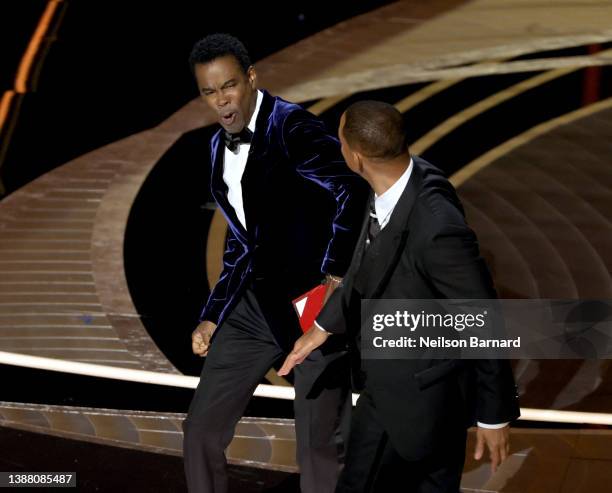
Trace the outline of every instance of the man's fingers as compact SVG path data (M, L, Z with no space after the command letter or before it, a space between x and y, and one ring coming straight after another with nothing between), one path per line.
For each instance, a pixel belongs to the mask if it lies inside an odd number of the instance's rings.
M492 472L496 472L498 466L500 462L500 449L498 446L494 445L488 445L491 461L491 468Z
M280 376L284 376L288 375L293 368L294 368L295 364L287 358L284 362L281 368L278 370L277 375Z
M482 457L484 452L484 437L479 433L476 434L477 442L475 448L474 459L479 461Z
M297 365L302 363L316 347L318 347L325 340L327 336L323 336L323 341L318 341L317 338L319 335L318 329L313 327L304 335L297 340L291 353L288 355L283 364L277 373L280 376L285 376ZM324 334L321 330L320 334Z
M301 364L306 359L307 355L308 354L304 354L296 357L295 361L295 365L293 366Z
M505 438L507 437L503 437L501 442L499 443L497 448L499 460L497 466L504 462L507 458L509 455L509 441Z
M306 347L302 347L298 349L293 351L290 355L294 361L294 365L301 364L311 352L311 349L307 349Z
M205 354L202 354L208 351L209 344L207 344L202 341L199 341L195 340L193 341L192 342L192 352L195 354L203 356Z
M496 472L499 465L499 455L497 454L491 454L491 472L494 473Z
M509 455L509 444L507 441L503 441L500 447L500 463L505 461Z
M285 376L289 374L296 364L294 357L297 351L296 345L294 345L292 352L286 357L281 367L276 374L279 376Z
M285 376L297 365L302 363L308 354L304 354L304 351L294 351L288 355L284 362L282 366L277 373L280 376Z
M298 364L296 354L292 352L286 358L282 366L277 373L280 376L285 376L289 374L294 367Z
M500 464L504 462L507 458L508 456L505 448L503 446L500 450L499 457L500 455L500 460L499 462Z
M483 456L485 444L488 450L491 464L491 472L495 473L501 463L506 460L510 453L509 446L509 439L508 428L486 429L478 427L476 434L476 444L474 458L479 461Z
M203 357L207 356L211 343L212 335L216 328L216 325L209 321L205 321L200 323L192 333L192 352L196 355Z

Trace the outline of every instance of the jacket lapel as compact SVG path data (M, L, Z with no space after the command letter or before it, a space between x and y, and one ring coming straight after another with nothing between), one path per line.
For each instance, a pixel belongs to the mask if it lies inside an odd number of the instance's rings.
M275 98L268 93L267 91L263 90L263 97L257 118L245 170L241 181L244 207L247 226L247 233L251 239L255 239L257 235L258 215L259 210L258 203L258 195L260 191L266 189L263 185L269 170L274 164L273 160L265 154L270 147L267 141L272 138L268 135L268 120L274 108Z
M359 236L356 245L348 270L345 275L346 280L347 279L351 278L357 274L361 265L363 256L364 255L369 224L369 213L370 209L369 205L373 197L373 192L371 192L366 203L365 211L364 213Z
M228 188L223 179L225 145L223 144L221 135L223 131L221 128L213 137L211 141L211 159L212 163L211 188L213 196L232 230L242 242L246 242L246 232L239 220L234 209L229 202L227 198Z
M370 245L363 255L363 259L361 263L360 272L367 274L367 278L361 277L359 284L361 288L360 292L364 299L368 298L372 299L380 297L404 250L409 233L408 221L416 199L421 188L423 173L419 164L413 159L413 169L409 181L391 215L389 222Z

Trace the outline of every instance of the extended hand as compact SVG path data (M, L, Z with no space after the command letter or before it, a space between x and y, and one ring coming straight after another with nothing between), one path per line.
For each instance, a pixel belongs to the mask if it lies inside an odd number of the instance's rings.
M492 472L496 471L499 464L507 458L509 454L509 426L496 429L490 429L478 427L476 433L476 444L474 456L475 460L479 460L483 457L485 442L489 452L491 463L491 468Z
M295 342L293 350L286 358L282 366L278 372L278 376L285 376L297 365L302 363L308 356L311 352L320 346L326 341L330 334L321 330L313 325L310 329Z
M194 354L199 355L203 357L207 355L210 345L210 340L217 326L216 324L210 321L202 321L192 333L192 350Z

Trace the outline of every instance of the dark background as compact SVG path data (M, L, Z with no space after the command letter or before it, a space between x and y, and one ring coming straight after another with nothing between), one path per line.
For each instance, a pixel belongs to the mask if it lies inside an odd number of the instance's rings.
M237 36L245 43L254 62L335 23L391 2L380 0L299 1L269 4L265 2L150 1L88 0L66 0L63 4L63 14L53 43L49 46L36 87L24 97L18 120L0 176L9 192L47 171L87 151L156 125L198 95L186 60L192 46L201 37L214 32L228 32ZM19 63L47 2L42 0L29 0L0 6L0 91L10 89Z

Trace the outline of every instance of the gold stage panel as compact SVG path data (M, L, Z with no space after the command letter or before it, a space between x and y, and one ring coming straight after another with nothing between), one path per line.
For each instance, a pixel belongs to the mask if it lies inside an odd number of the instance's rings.
M486 492L490 493L517 492L525 493L556 492L589 493L608 491L608 486L612 480L612 430L530 429L512 429L511 434L511 454L494 475L490 475L490 464L484 460L477 462L472 458L475 442L474 430L469 430L466 457L461 488L466 493ZM0 402L0 425L62 437L179 456L182 454L182 434L180 424L185 414L157 413ZM293 420L258 418L243 418L238 425L235 436L227 452L229 463L288 472L297 472L295 461L295 434Z

